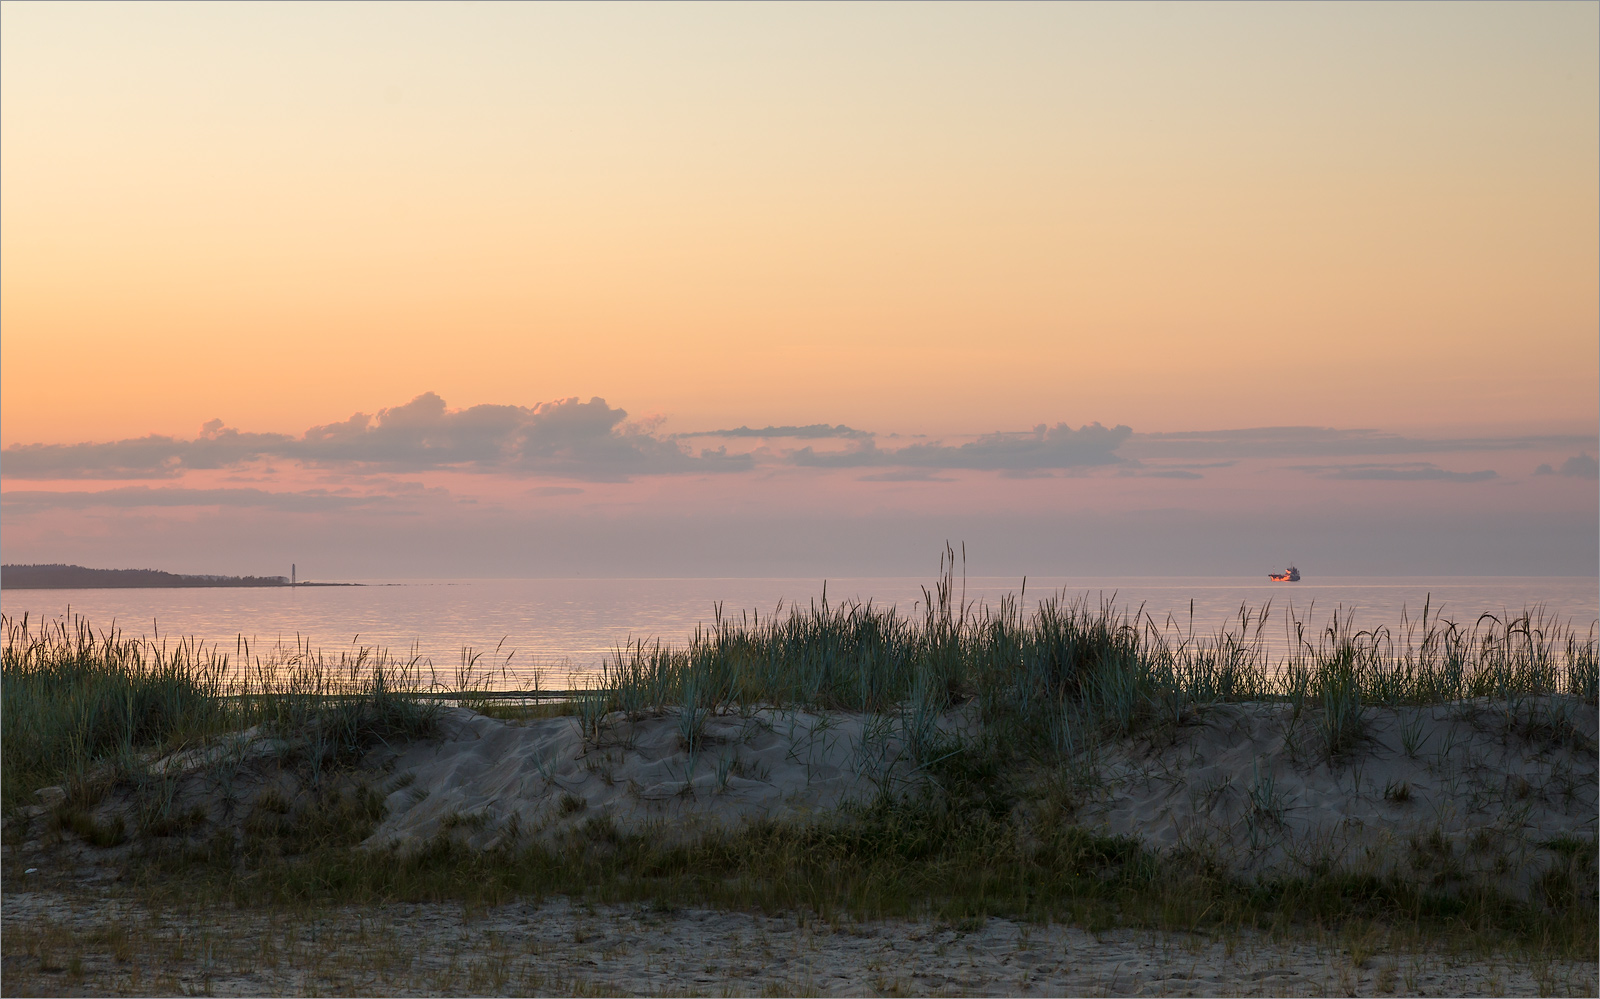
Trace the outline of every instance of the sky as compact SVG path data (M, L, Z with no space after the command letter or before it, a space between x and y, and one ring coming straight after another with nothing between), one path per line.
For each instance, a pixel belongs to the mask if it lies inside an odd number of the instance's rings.
M945 541L966 542L975 571L1045 575L1259 574L1291 560L1318 574L1596 574L1600 545L1600 198L1600 4L686 4L39 4L0 4L0 557L16 561L249 573L341 578L591 575L888 575L931 570Z

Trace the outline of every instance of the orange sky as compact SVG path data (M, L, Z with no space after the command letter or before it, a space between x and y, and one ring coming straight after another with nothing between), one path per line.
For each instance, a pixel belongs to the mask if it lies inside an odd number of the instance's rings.
M824 421L913 433L981 432L1063 420L1173 430L1286 423L1404 428L1592 428L1597 414L1597 9L1595 5L1247 6L770 6L6 5L3 14L0 435L6 445L189 433L211 416L248 429L292 432L436 391L458 406L600 395L679 430Z
M318 553L320 577L630 573L880 573L915 568L943 538L972 539L997 572L1258 572L1290 553L1329 572L1595 573L1600 453L1600 4L545 4L5 4L0 7L0 427L4 559L252 573ZM693 432L793 426L760 437Z

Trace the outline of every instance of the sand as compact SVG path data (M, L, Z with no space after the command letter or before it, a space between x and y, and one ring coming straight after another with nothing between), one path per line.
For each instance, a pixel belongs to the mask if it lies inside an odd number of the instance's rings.
M401 904L302 911L190 909L158 911L93 890L10 889L5 896L4 985L6 995L125 995L129 994L628 995L1595 995L1594 962L1535 962L1391 949L1366 936L1276 942L1251 932L1221 937L1122 930L1099 933L996 919L965 926L895 920L826 923L797 916L687 909L665 912L626 906L587 906L562 899L516 903L471 911L449 904Z
M514 834L548 835L604 815L626 831L650 830L681 839L707 828L732 826L754 819L805 820L830 813L843 803L868 801L884 787L902 793L921 777L893 720L854 713L761 710L708 718L695 747L685 744L677 710L631 720L619 713L607 717L598 739L585 740L570 716L506 723L456 707L444 713L441 740L416 744L380 762L393 771L387 816L366 845L407 849L428 841L447 826L463 829L470 845L492 848ZM962 718L954 714L943 723L954 728Z
M1196 711L1152 744L1147 738L1112 740L1078 770L1081 824L1138 839L1156 851L1198 850L1246 877L1338 866L1365 873L1406 873L1429 879L1486 878L1506 890L1527 891L1558 854L1562 840L1593 840L1597 813L1596 712L1568 699L1541 697L1511 705L1484 700L1437 707L1365 710L1366 734L1349 753L1330 759L1313 711L1296 712L1287 704L1220 704ZM903 723L864 714L761 711L711 718L697 753L684 746L676 713L633 720L613 714L598 739L584 740L571 717L505 722L455 708L444 717L444 738L412 746L384 761L392 770L387 816L367 845L410 849L453 827L473 846L492 847L513 836L548 835L604 815L623 828L680 837L759 818L808 821L846 802L868 800L885 789L901 794L925 777L908 752ZM954 713L943 721L948 730L971 722Z
M1065 772L1079 825L1137 839L1157 852L1193 851L1246 878L1333 868L1414 877L1443 888L1468 879L1518 893L1532 890L1548 867L1596 837L1600 786L1596 710L1569 698L1539 697L1510 702L1482 700L1419 708L1366 708L1363 735L1348 752L1330 758L1316 712L1278 703L1218 704L1188 711L1180 724L1104 743ZM759 819L804 822L830 818L841 805L914 790L930 776L916 761L907 718L844 712L758 710L709 717L691 747L677 709L631 719L617 712L585 736L573 716L504 721L456 707L442 711L439 737L375 751L364 766L385 796L386 815L364 845L407 852L445 833L474 848L492 848L521 838L554 837L598 817L625 829L677 840ZM176 807L223 814L225 794L238 806L273 786L292 797L305 791L273 761L295 747L256 729L155 761L151 769L177 781ZM971 711L952 711L936 723L947 734L972 727ZM99 807L102 821L131 806L115 794ZM25 810L39 819L60 793L45 791L45 803Z
M1166 746L1124 741L1103 756L1082 819L1115 834L1134 836L1157 850L1194 849L1212 854L1228 868L1246 876L1313 869L1322 865L1368 873L1411 873L1433 882L1471 877L1490 880L1505 890L1526 891L1560 852L1549 844L1595 838L1597 817L1596 711L1568 699L1539 697L1512 705L1484 700L1421 708L1366 709L1366 735L1348 755L1329 760L1314 716L1277 704L1213 705ZM1404 745L1409 727L1414 753Z

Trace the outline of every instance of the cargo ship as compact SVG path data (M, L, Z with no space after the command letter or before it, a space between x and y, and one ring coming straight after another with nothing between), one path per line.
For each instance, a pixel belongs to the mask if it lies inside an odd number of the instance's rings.
M1286 571L1279 573L1269 573L1269 579L1275 581L1283 581L1296 582L1300 581L1300 574L1297 568L1291 564Z

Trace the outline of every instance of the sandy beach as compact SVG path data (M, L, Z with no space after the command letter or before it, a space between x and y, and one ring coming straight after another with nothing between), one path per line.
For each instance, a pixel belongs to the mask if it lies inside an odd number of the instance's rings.
M210 994L232 996L305 994L432 995L1137 995L1255 996L1326 995L1594 995L1597 969L1591 964L1410 950L1361 933L1281 942L1251 932L1221 936L1120 930L1092 933L1080 928L992 919L962 926L901 920L828 922L794 915L582 905L562 898L469 910L458 904L402 904L288 912L206 909L156 911L119 899L107 889L8 890L5 905L4 966L6 995Z

